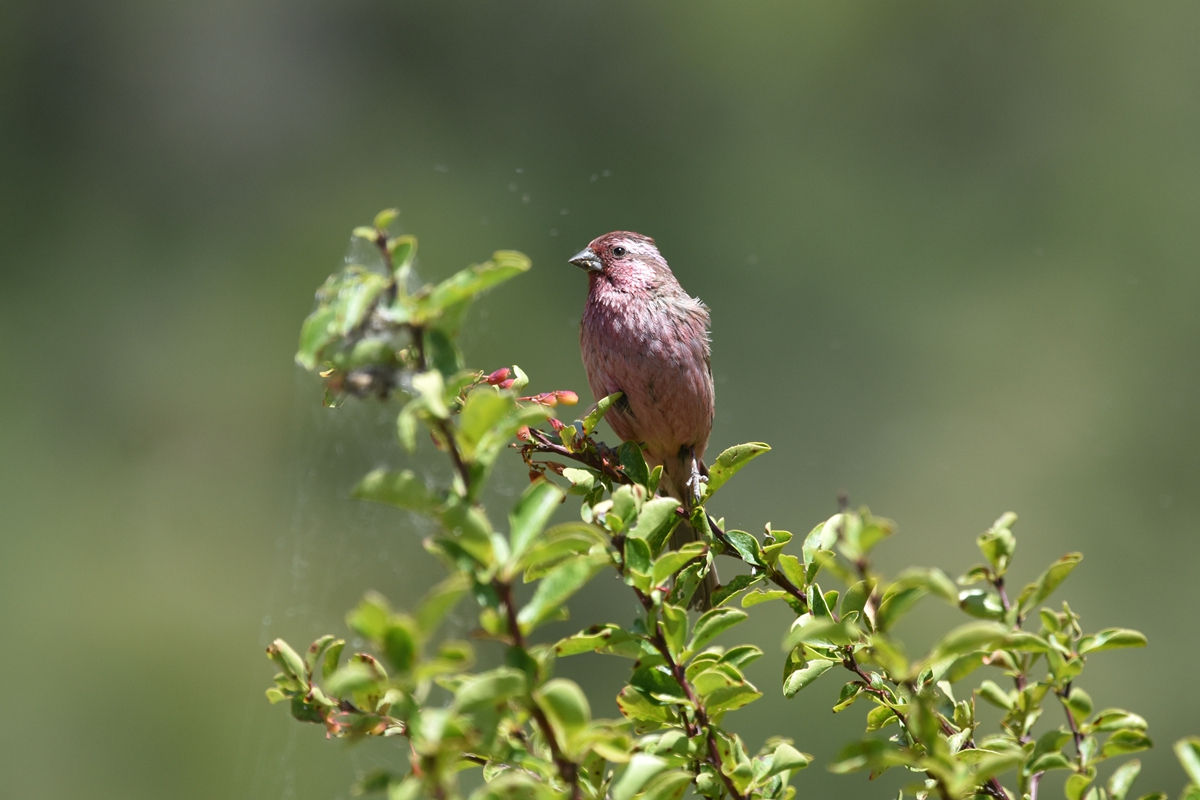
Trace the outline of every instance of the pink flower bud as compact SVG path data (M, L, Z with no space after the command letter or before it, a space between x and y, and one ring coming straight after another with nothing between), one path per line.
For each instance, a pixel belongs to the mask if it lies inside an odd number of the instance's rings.
M500 368L487 376L486 381L489 385L497 385L509 378L510 372L509 368Z
M555 393L546 393L538 396L537 401L551 408L556 407L559 401Z
M507 389L511 388L515 381L514 379L509 379L501 381L498 385L500 389Z
M549 418L549 423L556 433L557 432L561 431L565 424L554 418Z
M558 400L560 402L565 405L572 406L577 404L579 399L577 394L572 391L559 391L554 393Z
M529 441L531 438L530 430L528 426L521 426L516 433L516 438L521 441Z

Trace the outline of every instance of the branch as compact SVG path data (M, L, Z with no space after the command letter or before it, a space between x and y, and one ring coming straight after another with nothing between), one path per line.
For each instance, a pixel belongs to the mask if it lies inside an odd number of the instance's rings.
M615 483L622 484L632 484L633 480L625 474L619 463L606 457L610 455L615 456L615 452L601 443L597 443L587 439L584 447L579 450L570 450L553 440L543 431L531 428L529 432L531 441L521 446L522 457L531 468L544 468L547 462L534 462L531 457L534 453L548 454L579 463L604 475Z
M722 771L720 756L710 722L703 703L687 679L685 670L672 656L659 625L658 616L651 598L635 588L640 601L654 620L654 635L648 638L665 660L670 669L675 680L680 686L695 710L696 723L694 725L683 716L689 738L703 731L707 742L708 756L706 760L722 779L731 797L735 800L746 800L746 796L740 793L730 777Z
M530 712L550 750L551 756L562 779L571 789L572 800L583 800L583 795L578 780L578 765L566 757L561 750L553 729L543 711L536 701L531 698L529 708ZM505 607L506 618L510 636L514 646L526 651L526 642L518 622L515 602L510 584L497 580L492 584Z

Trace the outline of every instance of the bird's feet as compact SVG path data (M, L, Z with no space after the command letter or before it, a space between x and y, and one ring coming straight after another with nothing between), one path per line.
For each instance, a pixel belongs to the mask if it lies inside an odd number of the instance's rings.
M707 488L707 477L700 472L699 461L693 457L691 464L691 474L685 485L691 489L696 504L701 503L704 499Z

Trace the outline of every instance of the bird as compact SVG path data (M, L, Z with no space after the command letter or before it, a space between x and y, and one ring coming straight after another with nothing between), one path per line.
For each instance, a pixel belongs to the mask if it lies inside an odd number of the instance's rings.
M640 445L649 466L663 466L659 493L681 501L687 516L702 498L707 471L702 460L713 425L715 402L710 360L710 315L706 305L683 289L652 238L631 231L614 231L596 238L568 262L587 271L589 287L580 329L581 353L590 389L597 401L618 391L623 395L607 411L606 418L618 438ZM711 596L719 581L712 565L693 596L693 607L703 610L711 607ZM684 519L672 534L672 547L676 549L700 537Z

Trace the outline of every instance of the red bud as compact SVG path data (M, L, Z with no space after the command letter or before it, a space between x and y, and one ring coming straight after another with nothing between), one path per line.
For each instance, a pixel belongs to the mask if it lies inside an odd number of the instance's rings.
M500 368L487 376L486 381L489 385L497 385L509 378L510 372L509 368Z
M521 441L529 441L531 438L530 430L528 426L521 426L516 433L516 438Z
M578 404L578 395L572 391L559 391L554 393L558 400L565 405L572 406Z
M511 388L515 381L515 379L509 379L501 381L498 385L500 389L507 389Z
M564 427L564 423L554 418L550 418L549 422L552 428L557 432L561 431Z

